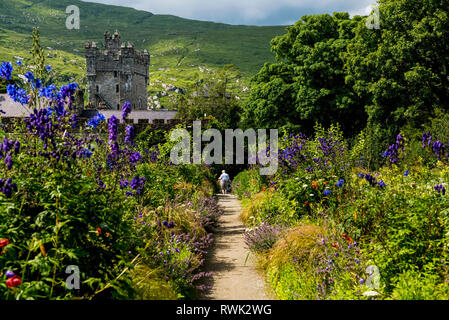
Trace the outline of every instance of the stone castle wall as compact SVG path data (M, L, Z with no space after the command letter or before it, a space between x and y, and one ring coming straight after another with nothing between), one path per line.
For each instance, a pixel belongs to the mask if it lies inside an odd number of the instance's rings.
M100 50L95 42L87 42L85 46L86 50L86 57L89 101L94 107L106 108L114 110L119 110L122 105L129 100L133 109L146 110L148 97L147 88L149 80L149 69L150 57L147 51L137 51L131 43L120 43L120 36L117 31L112 37L107 31L105 34L105 50Z

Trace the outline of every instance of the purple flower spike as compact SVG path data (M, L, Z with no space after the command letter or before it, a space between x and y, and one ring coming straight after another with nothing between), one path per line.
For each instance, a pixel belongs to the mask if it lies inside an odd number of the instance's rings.
M124 123L127 117L131 112L131 104L128 102L126 102L122 107L122 120Z

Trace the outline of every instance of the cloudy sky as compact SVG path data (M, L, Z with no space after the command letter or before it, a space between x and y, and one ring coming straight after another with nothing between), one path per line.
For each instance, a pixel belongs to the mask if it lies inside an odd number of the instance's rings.
M302 16L306 14L331 13L335 11L346 11L352 14L368 14L370 6L376 0L83 0L85 1L132 7L137 9L151 12L157 14L169 14L191 19L219 22L233 24L260 25L285 25L292 24L298 20Z

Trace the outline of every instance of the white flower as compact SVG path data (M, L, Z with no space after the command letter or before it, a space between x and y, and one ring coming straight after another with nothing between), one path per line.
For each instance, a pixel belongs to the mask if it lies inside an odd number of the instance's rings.
M308 186L309 185L305 184L304 183L303 188L307 188Z
M375 291L371 290L369 291L367 291L362 294L365 296L371 297L380 295L381 294Z
M311 197L315 196L313 195L315 194L310 194Z

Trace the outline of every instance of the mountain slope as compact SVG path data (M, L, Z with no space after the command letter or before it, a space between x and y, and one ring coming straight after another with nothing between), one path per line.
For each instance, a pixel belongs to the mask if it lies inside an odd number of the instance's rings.
M186 66L201 65L217 67L227 64L233 64L246 75L254 74L266 61L273 61L273 56L270 50L270 41L275 35L285 34L285 27L276 26L272 27L238 26L191 20L168 15L158 15L129 8L72 0L0 0L0 47L19 49L29 48L29 39L33 26L39 26L43 44L54 49L64 51L82 57L84 53L84 41L91 40L101 42L105 30L119 30L123 40L133 42L138 49L147 48L154 57L152 64L158 67L173 67L173 60ZM65 26L67 15L64 10L71 4L80 7L81 23L81 30L68 30Z

